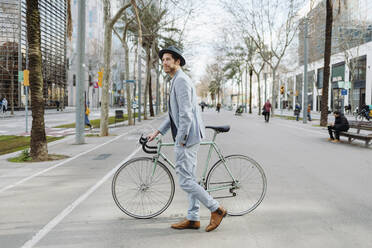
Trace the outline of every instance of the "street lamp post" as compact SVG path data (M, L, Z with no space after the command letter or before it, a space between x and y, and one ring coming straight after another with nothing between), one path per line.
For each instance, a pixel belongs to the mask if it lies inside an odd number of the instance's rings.
M253 71L251 67L249 72L250 78L250 86L249 101L249 112L251 115L252 111L252 79Z
M75 140L76 144L83 144L84 142L84 86L85 78L84 65L83 65L85 57L85 6L86 0L79 0L78 3L78 23L77 56L78 60L77 67L77 75L76 106L76 125L75 129L76 131Z
M307 73L308 67L308 24L308 20L306 17L304 20L304 92L303 97L304 95L303 106L303 123L307 123L307 111L308 93L308 71Z
M264 102L266 102L267 98L267 74L268 73L264 72L264 94L265 98L264 96Z
M141 83L142 71L142 60L141 62L142 56L142 47L140 42L138 42L138 122L141 122L141 113L142 115L141 106L141 95L142 87Z

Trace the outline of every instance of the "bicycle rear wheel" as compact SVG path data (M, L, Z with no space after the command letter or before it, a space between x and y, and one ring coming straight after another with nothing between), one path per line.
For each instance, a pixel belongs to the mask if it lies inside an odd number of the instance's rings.
M208 173L207 179L206 181L207 189L210 193L223 207L227 209L229 215L237 216L246 214L254 210L262 201L265 195L267 185L265 173L259 164L249 157L242 155L231 155L226 157L225 156L226 164L237 183L235 183L226 168L222 160L217 161L212 167ZM223 187L225 186L230 186L227 188L218 190L218 187Z
M154 217L160 214L166 210L170 204L174 196L175 186L173 176L167 167L162 162L158 161L155 168L153 159L146 157L139 157L128 161L121 166L114 175L112 183L112 195L117 206L126 214L132 217L142 219L146 219Z

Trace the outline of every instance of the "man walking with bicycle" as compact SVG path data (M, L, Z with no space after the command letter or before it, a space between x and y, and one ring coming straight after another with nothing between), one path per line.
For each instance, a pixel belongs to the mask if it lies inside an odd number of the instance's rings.
M175 143L176 173L179 178L179 183L181 188L188 193L189 207L186 219L170 226L175 229L200 229L200 221L199 210L200 206L199 201L211 211L211 217L209 225L204 229L208 232L217 228L228 212L201 186L197 183L196 178L197 154L200 144L205 132L204 127L197 105L196 90L190 78L182 71L181 67L185 65L185 61L180 50L173 46L171 46L160 51L159 56L162 61L164 71L172 77L169 100L168 104L169 108L169 115L159 128L152 134L147 137L151 142L160 132L163 136L170 129Z

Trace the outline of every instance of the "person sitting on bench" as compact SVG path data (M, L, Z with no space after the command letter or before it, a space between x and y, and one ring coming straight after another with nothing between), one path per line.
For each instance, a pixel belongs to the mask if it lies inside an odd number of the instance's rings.
M339 111L336 111L334 112L335 120L334 124L332 124L328 126L328 130L330 137L328 140L333 142L334 143L339 143L340 141L340 132L343 131L348 131L349 127L349 125L348 121L345 116L340 113ZM333 131L335 136L334 138L333 133Z

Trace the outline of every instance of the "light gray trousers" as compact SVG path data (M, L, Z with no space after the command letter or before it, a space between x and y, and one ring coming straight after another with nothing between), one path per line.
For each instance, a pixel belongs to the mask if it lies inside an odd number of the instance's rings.
M187 217L188 220L199 221L199 210L200 206L199 201L212 212L216 211L219 207L219 203L211 197L211 195L202 187L198 183L196 179L197 154L200 144L198 144L188 147L177 145L175 146L176 164L176 174L178 175L180 187L186 192L188 193L189 207Z

